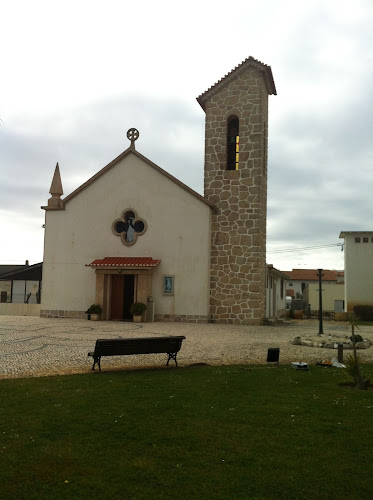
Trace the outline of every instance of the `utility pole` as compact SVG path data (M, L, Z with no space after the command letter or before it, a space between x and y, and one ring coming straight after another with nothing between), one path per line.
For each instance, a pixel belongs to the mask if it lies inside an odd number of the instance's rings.
M322 276L324 276L324 274L322 274L323 269L318 269L319 285L319 331L318 335L322 335L323 333L323 319L322 300Z

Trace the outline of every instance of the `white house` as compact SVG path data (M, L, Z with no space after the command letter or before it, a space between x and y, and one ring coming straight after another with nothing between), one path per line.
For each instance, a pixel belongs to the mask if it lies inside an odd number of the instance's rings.
M269 264L267 265L266 284L266 318L281 318L286 316L286 291L287 281L289 278L287 274L278 270Z
M344 312L344 299L345 289L343 283L330 283L322 282L322 302L323 310L325 311ZM306 287L303 293L303 299L307 305L309 304L312 311L319 311L319 283L309 283Z
M373 231L342 231L339 237L344 239L344 244L345 282L345 312L352 312L355 305L373 305Z
M306 287L313 284L318 285L319 281L318 273L318 269L294 269L291 271L283 271L288 275L286 295L296 299L302 299ZM343 271L329 270L322 270L322 281L323 285L334 285L343 283Z

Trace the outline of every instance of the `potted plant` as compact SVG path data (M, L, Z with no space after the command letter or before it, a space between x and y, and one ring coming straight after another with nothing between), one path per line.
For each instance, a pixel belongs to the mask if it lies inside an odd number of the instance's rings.
M137 303L132 304L130 310L130 311L133 316L133 322L138 323L142 322L143 313L144 313L146 309L146 305L145 304L140 302L135 302Z
M103 310L101 306L97 304L92 304L85 313L88 315L88 319L95 321L99 320L100 318L101 313L102 315Z

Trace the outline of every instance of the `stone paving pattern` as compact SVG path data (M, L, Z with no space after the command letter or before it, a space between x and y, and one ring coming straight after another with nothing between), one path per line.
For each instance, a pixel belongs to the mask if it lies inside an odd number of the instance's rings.
M87 357L88 352L94 350L95 342L98 338L122 338L173 335L185 335L186 338L178 355L178 362L180 367L198 363L204 363L212 365L231 364L266 364L267 350L273 347L280 347L280 363L303 362L314 364L318 361L330 359L337 354L334 350L291 345L290 340L297 335L306 336L318 334L318 321L293 322L284 325L272 326L172 323L161 322L138 324L133 323L60 319L48 319L33 317L0 316L0 379L79 373L91 373L93 359ZM154 354L150 355L122 356L102 359L102 370L152 368L164 369L167 358L167 354ZM341 335L349 334L344 323L324 323L324 332ZM358 352L363 362L373 362L373 347ZM373 326L367 326L360 329L357 333L373 341Z

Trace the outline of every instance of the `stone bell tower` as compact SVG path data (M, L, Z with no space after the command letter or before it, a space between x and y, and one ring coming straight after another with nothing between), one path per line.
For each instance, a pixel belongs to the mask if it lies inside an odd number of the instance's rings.
M212 322L242 324L261 324L265 316L266 236L267 198L267 143L268 121L268 95L277 94L271 70L272 68L250 57L196 99L206 113L205 130L205 150L204 189L205 197L216 206L212 216L211 237L210 310L210 318Z

